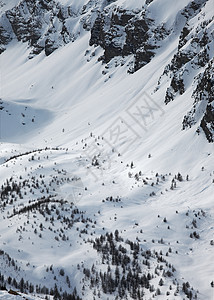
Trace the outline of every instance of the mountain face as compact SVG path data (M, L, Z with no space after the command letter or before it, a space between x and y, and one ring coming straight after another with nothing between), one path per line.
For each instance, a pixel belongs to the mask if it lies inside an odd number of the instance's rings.
M1 52L5 50L8 43L14 38L21 42L27 42L30 48L29 60L44 51L47 56L52 54L57 48L76 40L83 30L90 31L89 45L100 46L105 51L98 59L107 64L114 58L118 59L132 55L132 59L127 71L131 73L135 72L151 61L158 49L162 47L171 38L175 38L175 34L180 37L177 43L177 51L169 64L165 66L163 76L170 78L170 84L166 91L165 100L166 104L175 99L177 94L182 95L194 81L195 89L192 94L193 102L193 108L183 117L183 129L187 129L198 122L197 132L203 131L207 138L208 142L213 142L213 131L214 127L213 112L213 74L212 70L213 62L213 15L201 17L204 5L213 5L207 1L191 1L177 12L174 23L169 25L165 22L158 22L152 14L152 9L155 5L155 1L146 1L142 8L132 9L127 9L117 4L117 1L91 1L78 7L72 4L68 5L57 1L39 0L35 1L25 0L18 2L16 6L4 11L1 15L0 40L2 45ZM1 7L4 8L4 2ZM188 79L185 79L187 73Z
M5 299L80 299L212 299L214 290L213 261L213 201L214 83L214 0L163 0L55 0L0 0L0 48L1 74L0 125L0 298Z

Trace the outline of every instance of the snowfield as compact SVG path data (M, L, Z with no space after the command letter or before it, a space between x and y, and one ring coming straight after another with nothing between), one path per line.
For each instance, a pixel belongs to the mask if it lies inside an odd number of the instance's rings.
M196 86L191 76L200 74L202 69L186 70L186 93L176 95L176 100L164 104L165 91L171 79L162 74L177 50L180 31L183 26L179 11L189 4L188 0L177 1L176 5L170 1L154 0L150 6L150 14L158 25L164 23L170 29L178 21L177 28L160 48L150 62L131 75L127 71L133 59L132 55L114 58L106 64L98 59L104 52L101 46L89 46L90 32L81 29L77 39L56 50L47 57L43 51L31 59L27 58L32 50L27 42L18 42L15 37L0 56L1 72L0 127L0 284L24 294L25 299L68 299L61 293L66 292L82 299L152 299L191 299L212 300L214 296L212 284L214 280L214 170L213 143L208 143L205 134L196 132L201 118L189 129L182 130L182 120L194 103L191 95ZM118 0L109 4L132 10L141 9L145 1ZM190 20L195 27L199 19L211 17L213 0L209 0L196 17ZM62 5L72 5L76 13L88 1L61 1ZM23 297L10 295L5 291L0 291L0 299L20 299ZM20 1L13 1L0 9L7 10L14 6ZM143 276L138 282L135 276ZM213 47L209 53L213 58Z

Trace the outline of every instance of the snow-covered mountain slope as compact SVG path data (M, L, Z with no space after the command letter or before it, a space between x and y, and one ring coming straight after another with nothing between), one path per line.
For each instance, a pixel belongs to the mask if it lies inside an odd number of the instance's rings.
M14 290L34 297L61 299L168 299L212 299L214 292L214 277L213 196L214 192L213 145L214 127L213 96L213 0L201 1L140 0L96 1L47 1L0 1L1 13L0 35L1 47L0 154L0 287ZM0 298L6 299L12 296L2 291Z

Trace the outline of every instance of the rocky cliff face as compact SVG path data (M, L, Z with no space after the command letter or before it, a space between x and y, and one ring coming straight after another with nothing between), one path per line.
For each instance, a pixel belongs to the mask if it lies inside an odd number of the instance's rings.
M213 103L213 46L214 28L213 17L207 17L203 11L208 0L190 1L188 5L179 11L174 23L170 25L163 22L159 22L151 12L150 6L156 1L146 1L142 9L130 9L119 6L116 1L109 0L97 1L90 0L83 5L76 6L63 4L59 1L41 0L22 0L9 9L5 10L1 13L0 40L1 44L0 53L4 52L11 40L15 38L20 42L27 42L31 50L29 55L29 59L44 51L47 56L51 54L60 47L70 42L74 42L82 31L90 31L89 46L100 46L103 50L103 55L97 58L107 65L112 59L130 56L131 60L127 71L132 74L150 62L159 50L172 40L178 37L177 52L172 56L171 63L166 65L164 72L158 83L157 90L165 76L170 83L166 89L165 100L166 104L176 99L176 96L184 94L188 88L192 87L193 108L183 118L183 129L187 129L200 121L200 125L196 132L203 131L209 142L213 142L214 138ZM5 3L1 0L1 6L3 9Z
M132 54L134 55L133 68L128 71L135 72L150 61L155 54L154 49L156 49L155 39L158 40L157 34L161 31L160 27L155 34L152 29L154 29L154 21L146 16L145 11L141 12L136 12L123 10L116 8L117 9L107 11L107 14L101 13L96 19L91 30L91 34L90 45L100 45L104 50L104 55L100 59L107 63L113 58L119 56L127 56Z
M64 7L58 4L54 1L43 0L39 1L25 0L20 2L17 6L5 12L4 18L5 16L10 23L13 32L8 33L11 38L14 33L18 41L27 42L32 49L29 58L31 58L36 55L44 51L46 55L50 55L54 51L61 46L71 41L73 37L71 33L67 28L66 20L71 17L73 13L69 7ZM9 40L8 38L5 42L6 45Z
M200 127L198 127L197 131L199 134L202 128L209 142L214 142L214 138L213 134L214 130L214 77L214 60L212 59L208 64L205 70L199 74L196 78L197 85L192 95L195 101L194 102L193 107L189 113L184 117L183 124L183 129L190 127L196 123L197 119L201 120L200 121Z
M165 69L165 74L171 78L170 86L166 89L165 102L167 104L175 99L177 94L183 95L188 88L193 87L192 97L194 100L192 109L184 116L183 123L183 129L186 129L201 120L200 126L197 130L198 134L202 128L209 142L213 142L213 128L214 112L213 108L214 102L213 103L214 97L213 88L214 84L213 71L213 50L214 22L213 24L214 17L204 20L199 17L201 9L201 5L204 5L204 1L194 3L194 14L190 17L198 16L199 24L195 27L191 27L187 21L182 30L179 38L178 49L171 62ZM184 14L186 19L189 20L189 15Z

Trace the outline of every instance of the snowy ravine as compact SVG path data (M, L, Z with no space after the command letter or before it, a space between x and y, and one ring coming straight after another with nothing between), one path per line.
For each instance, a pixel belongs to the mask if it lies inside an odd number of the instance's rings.
M0 93L0 299L63 299L108 300L123 299L191 299L212 300L214 296L214 162L213 152L214 130L214 13L214 0L181 1L163 0L78 0L0 0Z

